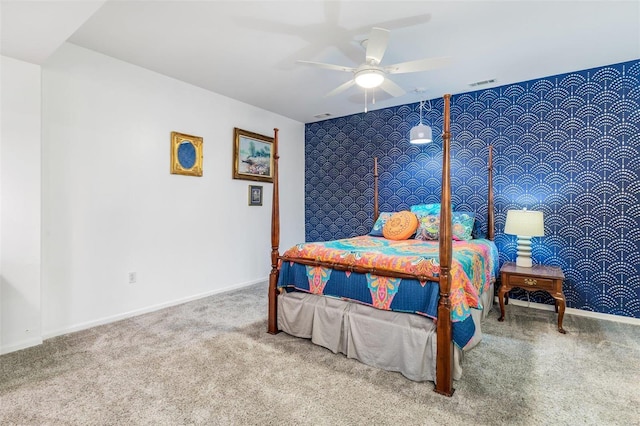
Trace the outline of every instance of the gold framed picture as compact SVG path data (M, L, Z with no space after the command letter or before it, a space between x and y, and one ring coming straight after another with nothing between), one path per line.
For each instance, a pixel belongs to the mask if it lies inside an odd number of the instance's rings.
M262 186L254 185L249 185L249 206L262 206L262 200L263 188Z
M203 172L203 138L177 132L171 132L171 166L170 170L171 174L178 174L194 176L202 176Z
M274 141L272 137L269 137L237 128L234 129L233 178L256 181L273 182L273 170L274 160L273 145Z

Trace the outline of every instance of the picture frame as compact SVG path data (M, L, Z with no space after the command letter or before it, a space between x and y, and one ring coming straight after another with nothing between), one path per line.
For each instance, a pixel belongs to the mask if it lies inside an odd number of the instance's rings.
M273 146L274 142L273 138L237 128L234 128L233 172L233 178L255 181L269 182L273 183L274 153Z
M203 138L178 132L171 132L171 160L170 173L175 174L195 176L203 176Z
M249 206L262 206L263 187L258 185L249 185L249 197L248 202Z

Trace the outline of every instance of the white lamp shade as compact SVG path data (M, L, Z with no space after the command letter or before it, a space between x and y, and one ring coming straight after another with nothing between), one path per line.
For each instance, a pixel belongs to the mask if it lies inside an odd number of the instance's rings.
M410 134L410 142L413 144L421 144L428 143L432 142L432 128L426 125L420 124L411 129Z
M506 220L504 231L505 234L534 237L544 236L544 216L542 211L533 211L524 209L522 210L508 210Z
M383 83L384 79L384 75L381 71L373 69L365 69L356 73L355 77L355 81L358 86L365 88L374 88L379 86Z

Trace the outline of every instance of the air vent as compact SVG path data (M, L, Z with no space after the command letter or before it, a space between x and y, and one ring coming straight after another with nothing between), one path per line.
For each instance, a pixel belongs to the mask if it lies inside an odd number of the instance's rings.
M331 116L331 114L329 113L321 113L313 116L315 117L313 118L321 119L326 118Z
M495 78L493 79L484 80L468 84L470 85L468 86L475 87L489 84L497 82Z

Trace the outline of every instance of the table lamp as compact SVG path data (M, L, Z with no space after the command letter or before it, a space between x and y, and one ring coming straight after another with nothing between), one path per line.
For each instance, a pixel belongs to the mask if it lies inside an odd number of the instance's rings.
M508 210L507 213L504 234L517 235L517 254L516 265L520 267L532 267L531 250L531 238L534 237L544 236L544 216L542 211L532 211L525 208L521 210Z

